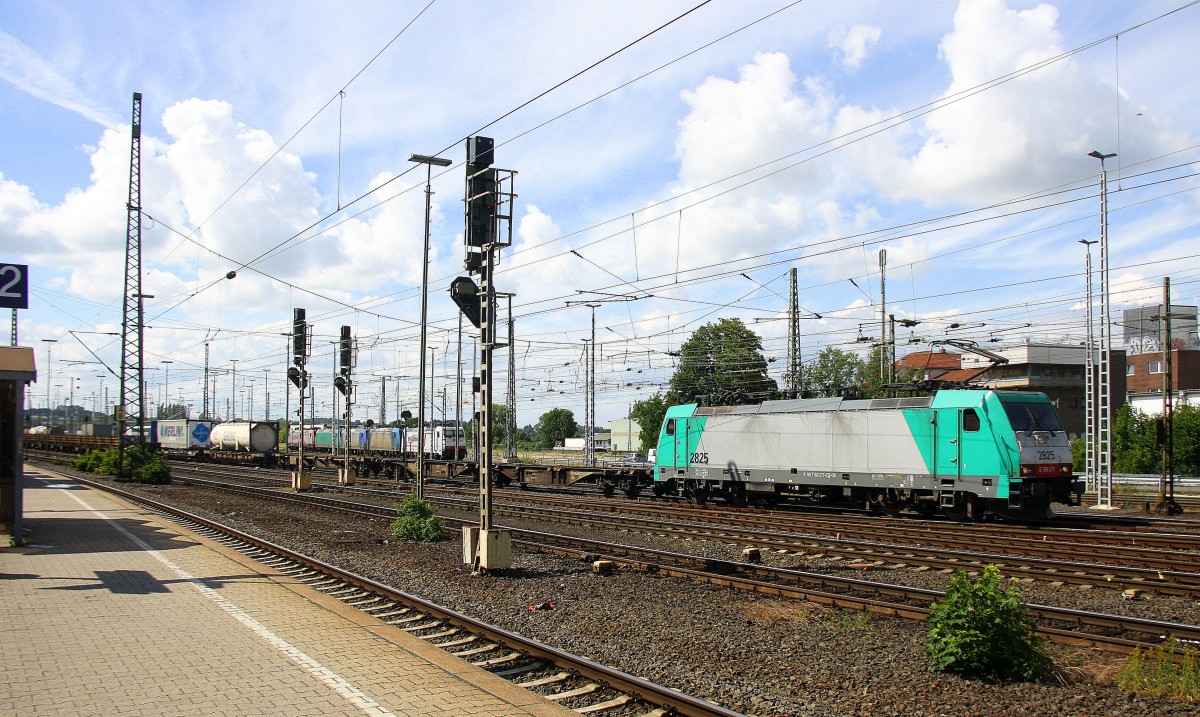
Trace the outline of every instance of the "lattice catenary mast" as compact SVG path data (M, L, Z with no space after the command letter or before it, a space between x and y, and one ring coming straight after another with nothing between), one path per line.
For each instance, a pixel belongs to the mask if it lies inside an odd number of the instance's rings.
M134 92L132 98L131 144L130 174L127 204L127 232L122 327L121 404L117 412L121 435L118 445L118 480L126 479L124 456L127 426L131 418L136 421L137 431L136 441L140 444L145 442L144 430L145 424L143 382L143 298L141 280L140 146L142 94Z

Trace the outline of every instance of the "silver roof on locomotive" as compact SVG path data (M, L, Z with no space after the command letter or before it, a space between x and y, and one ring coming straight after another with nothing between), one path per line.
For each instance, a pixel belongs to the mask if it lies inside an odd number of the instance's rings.
M869 410L892 409L927 408L932 406L934 396L918 396L918 397L862 399L845 399L841 397L831 397L766 401L760 404L736 406L698 407L693 415L755 414Z

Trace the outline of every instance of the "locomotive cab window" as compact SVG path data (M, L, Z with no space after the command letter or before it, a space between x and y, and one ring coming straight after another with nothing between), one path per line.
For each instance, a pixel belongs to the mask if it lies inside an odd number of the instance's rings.
M675 419L668 419L665 432L667 436L675 436Z
M964 432L976 432L980 430L980 419L977 413L974 409L965 409L962 414L962 426Z
M1037 431L1054 433L1064 431L1060 418L1050 403L1015 402L1002 401L1005 410L1014 431L1029 433Z

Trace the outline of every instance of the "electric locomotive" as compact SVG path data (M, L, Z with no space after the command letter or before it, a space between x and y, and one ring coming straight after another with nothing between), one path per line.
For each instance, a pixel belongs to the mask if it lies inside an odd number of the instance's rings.
M1069 441L1053 403L1042 393L983 390L941 390L932 396L853 400L838 397L769 401L757 405L705 407L692 404L669 407L661 430L653 475L655 495L677 494L701 502L717 496L737 505L752 500L773 503L788 497L826 503L851 503L889 514L911 509L922 514L941 512L956 518L977 519L989 514L1032 519L1048 515L1052 501L1078 506L1085 486L1074 477Z

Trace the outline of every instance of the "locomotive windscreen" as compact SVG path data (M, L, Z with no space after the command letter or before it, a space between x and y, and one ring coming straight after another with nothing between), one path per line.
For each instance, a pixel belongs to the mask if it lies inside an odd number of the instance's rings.
M1012 402L1006 401L1001 398L1002 403L1014 431L1021 432L1046 431L1053 432L1060 432L1064 430L1060 419L1052 404L1046 403Z

